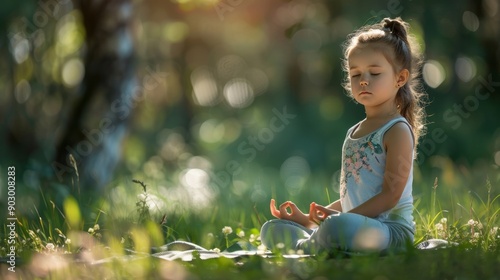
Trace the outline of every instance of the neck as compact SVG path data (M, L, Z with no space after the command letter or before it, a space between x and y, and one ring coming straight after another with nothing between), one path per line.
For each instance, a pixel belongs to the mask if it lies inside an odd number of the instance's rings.
M399 111L396 105L395 104L391 104L391 106L370 107L365 107L366 119L389 119L394 117L398 115Z

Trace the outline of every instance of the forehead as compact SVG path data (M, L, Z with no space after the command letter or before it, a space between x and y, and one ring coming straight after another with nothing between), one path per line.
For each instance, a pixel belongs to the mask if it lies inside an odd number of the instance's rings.
M375 43L367 44L358 44L351 49L348 55L348 59L349 67L357 67L367 65L377 65L385 67L389 66L390 67L392 66L391 62L391 58L387 51L388 47L382 44L373 44Z

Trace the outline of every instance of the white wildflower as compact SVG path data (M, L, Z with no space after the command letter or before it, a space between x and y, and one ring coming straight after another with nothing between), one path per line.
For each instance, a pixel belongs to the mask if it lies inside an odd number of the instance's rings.
M207 237L211 239L214 238L214 234L213 233L209 233L208 232Z
M97 231L101 229L100 228L99 224L95 224L93 228L96 232Z
M447 218L442 218L440 221L441 224L446 224L447 222Z
M467 224L470 226L473 226L477 223L472 219L470 219Z
M254 234L250 234L249 238L249 242L253 243L254 241L255 243L256 238Z
M222 229L222 233L227 236L228 235L232 233L233 231L231 227L227 226L226 226Z
M436 226L435 227L438 232L444 231L444 227L442 223L438 223L434 225Z
M259 254L263 254L267 249L268 248L264 245L262 244L258 246L257 249L257 253Z
M123 244L125 243L125 240L122 236L121 239L120 243Z
M492 235L494 237L496 235L498 231L498 227L496 226L490 229L490 235Z
M480 237L480 233L479 232L475 232L473 235L474 240L475 239L478 239Z
M211 250L216 253L220 253L221 252L219 248L215 248Z
M276 247L279 249L283 249L285 247L284 243L283 243L279 242L281 243L276 244Z
M242 238L245 237L245 232L242 230L237 233L238 237Z
M69 238L65 240L65 244L71 244L71 238L70 240Z
M89 228L88 231L89 234L93 234L94 232L94 228Z
M53 243L47 243L46 245L46 249L50 251L52 251L56 248L55 247Z
M481 229L479 230L483 229L483 224L479 222L477 224L478 229Z

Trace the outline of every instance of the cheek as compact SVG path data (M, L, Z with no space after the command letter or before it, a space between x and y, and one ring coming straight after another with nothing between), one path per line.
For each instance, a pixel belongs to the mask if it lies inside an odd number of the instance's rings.
M359 85L359 82L355 79L350 79L350 84L352 88L353 88Z

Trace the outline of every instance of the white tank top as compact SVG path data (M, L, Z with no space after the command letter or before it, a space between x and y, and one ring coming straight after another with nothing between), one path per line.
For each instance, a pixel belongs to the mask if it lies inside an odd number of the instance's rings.
M347 212L363 203L372 197L381 192L383 183L386 159L386 152L383 143L384 134L395 124L399 122L403 122L409 125L406 119L402 117L398 117L388 122L380 128L367 135L356 139L352 138L352 133L359 125L359 123L349 129L346 136L343 146L342 159L342 166L340 180L340 194L342 208L343 212ZM405 167L410 169L410 173L400 200L394 208L380 214L376 219L383 221L388 220L407 222L408 225L413 226L413 219L412 215L413 209L412 184L413 178L413 161L410 167Z

